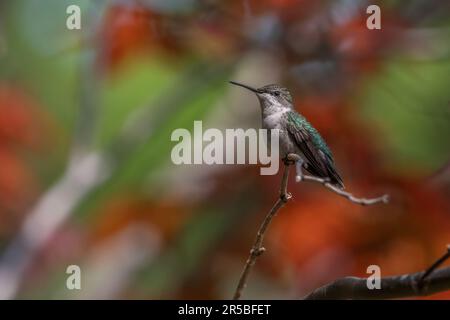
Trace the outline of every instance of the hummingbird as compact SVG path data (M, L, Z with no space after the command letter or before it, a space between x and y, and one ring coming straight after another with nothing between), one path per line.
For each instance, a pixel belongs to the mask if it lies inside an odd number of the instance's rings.
M302 169L306 169L312 175L327 180L336 187L343 189L344 185L342 180L336 169L332 153L325 141L317 130L301 115L294 110L292 97L289 91L284 87L274 84L267 85L260 88L255 88L248 85L229 80L230 83L247 89L255 93L259 101L262 115L262 127L265 129L279 129L279 142L280 154L284 160L291 153L296 154L301 158L296 163L297 175L297 179L301 179L302 173Z

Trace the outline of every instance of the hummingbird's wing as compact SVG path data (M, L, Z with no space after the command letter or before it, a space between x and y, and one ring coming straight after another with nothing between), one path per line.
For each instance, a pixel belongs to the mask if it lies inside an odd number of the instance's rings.
M287 124L287 130L289 134L303 154L307 165L306 170L316 176L324 178L329 178L331 183L342 188L344 187L343 182L336 170L332 156L330 151L323 140L320 135L304 118L297 114L292 113L289 118L290 118Z

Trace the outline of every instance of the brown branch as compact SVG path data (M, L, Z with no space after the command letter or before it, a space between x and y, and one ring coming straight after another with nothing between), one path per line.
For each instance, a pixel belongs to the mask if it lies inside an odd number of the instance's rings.
M275 204L270 211L266 216L260 227L258 231L253 245L239 280L239 282L233 297L234 300L238 300L241 296L243 291L246 286L247 281L249 274L257 259L265 250L263 246L263 239L269 225L271 221L281 207L283 207L292 196L287 192L287 188L289 173L289 167L290 163L286 162L284 168L283 176L282 176L280 192L279 197Z
M381 278L381 289L369 289L367 285L367 278L347 277L336 280L315 290L303 298L308 300L339 299L384 299L403 298L417 296L425 296L444 291L450 290L450 267L435 270L450 257L450 247L447 245L447 252L429 267L426 271L410 274Z
M421 277L418 282L418 286L420 290L421 289L424 287L425 283L425 281L434 271L436 269L441 265L449 258L450 258L450 245L447 245L447 252L441 257L437 260L425 271Z
M390 197L386 194L376 198L358 198L354 196L350 193L343 190L331 184L328 179L307 175L301 174L296 176L296 182L303 181L307 181L316 182L321 184L328 189L341 196L353 203L363 205L371 205L379 203L388 203ZM300 159L299 155L293 154L289 154L288 157L289 160L296 161Z
M238 285L234 294L233 299L236 300L240 299L243 291L246 286L248 277L252 268L256 262L257 258L266 250L262 245L264 236L270 223L280 208L284 206L291 197L287 190L289 171L289 167L301 158L295 154L288 154L284 162L284 169L283 176L281 181L280 194L277 201L265 218L260 227L249 255L239 280ZM335 193L346 198L353 203L364 205L370 205L382 202L383 203L388 203L388 195L383 195L382 197L370 199L362 198L356 198L351 194L340 189L330 184L328 180L307 175L300 175L301 180L318 182Z
M306 175L301 175L300 178L301 181L309 181L316 182L321 184L325 187L337 194L345 198L351 202L356 204L365 205L371 205L379 203L385 203L385 204L389 202L389 195L385 194L379 197L373 198L359 198L354 196L350 193L338 188L333 185L329 183L327 179L319 178L314 176Z

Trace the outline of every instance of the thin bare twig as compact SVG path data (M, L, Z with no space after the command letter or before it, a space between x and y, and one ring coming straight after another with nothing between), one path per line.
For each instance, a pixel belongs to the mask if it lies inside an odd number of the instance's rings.
M425 283L425 281L434 271L437 268L442 264L449 258L450 258L450 245L447 245L447 252L437 260L427 269L419 280L418 282L418 286L420 290L422 289Z
M325 187L337 194L345 198L351 202L356 204L365 205L371 205L379 203L385 203L385 204L389 202L389 195L385 194L379 197L373 198L359 198L354 196L350 193L336 187L330 183L326 179L320 178L314 176L306 175L302 175L301 180L305 181L309 181L316 182L321 184Z
M336 280L313 291L304 298L308 300L333 299L386 299L403 298L417 296L424 296L448 290L450 290L450 267L434 270L450 257L450 248L447 246L447 252L435 262L425 271L397 276L381 278L381 289L369 289L367 285L367 278L347 277Z
M264 236L270 223L280 208L284 206L291 197L287 190L289 171L289 166L299 160L301 158L295 154L288 154L284 162L284 171L281 183L280 194L278 199L275 204L265 218L260 227L249 255L239 280L238 285L232 299L239 300L246 285L249 274L257 259L266 249L262 246ZM382 197L370 199L362 198L356 198L351 194L340 189L332 185L328 180L307 175L301 175L301 180L318 182L335 193L346 198L353 203L364 205L370 205L378 203L388 203L388 195L383 195Z
M287 188L289 173L289 163L285 162L284 170L281 182L280 194L278 199L268 214L267 214L258 231L253 245L239 280L238 285L234 294L233 299L238 300L241 296L243 291L246 286L247 281L249 274L257 259L265 250L263 246L263 241L265 233L272 219L276 214L280 208L284 206L291 197L291 195L287 192Z
M360 198L356 197L350 193L343 190L331 184L328 179L307 175L302 174L297 176L297 181L307 181L316 182L321 184L328 189L341 196L353 203L363 205L371 205L379 203L388 203L389 199L389 195L385 194L379 197L373 198ZM295 154L289 154L288 157L289 160L295 161L299 160L299 156Z

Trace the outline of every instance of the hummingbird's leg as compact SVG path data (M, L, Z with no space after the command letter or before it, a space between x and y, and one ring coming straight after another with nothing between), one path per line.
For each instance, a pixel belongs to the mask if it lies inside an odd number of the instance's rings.
M302 181L303 177L303 172L302 172L304 161L301 157L300 159L295 162L296 170L296 182L298 182Z
M292 165L296 162L295 161L291 159L290 160L288 156L287 156L283 158L282 159L283 163L287 166Z

